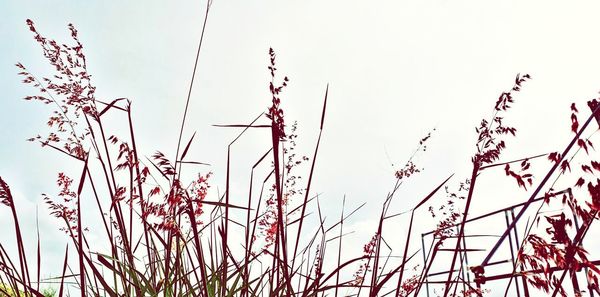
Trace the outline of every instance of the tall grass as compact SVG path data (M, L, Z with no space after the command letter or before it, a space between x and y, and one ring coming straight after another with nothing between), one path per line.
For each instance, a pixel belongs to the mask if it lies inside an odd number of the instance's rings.
M76 179L60 172L57 179L58 195L44 195L44 200L54 217L62 221L63 230L69 241L58 278L57 296L71 295L67 283L73 281L82 296L318 296L332 295L407 296L420 294L442 245L447 242L454 246L443 291L443 296L472 296L485 294L481 287L486 278L484 269L496 246L482 265L471 267L476 281L470 282L458 277L466 267L457 264L478 176L487 168L503 165L507 176L515 179L519 187L526 188L534 185L528 158L507 162L498 161L506 145L504 138L515 133L517 129L505 125L502 116L529 75L517 76L514 86L498 98L491 120L483 120L477 129L476 153L472 159L472 175L453 193L446 186L453 174L436 181L433 189L409 210L408 232L401 251L393 251L383 235L390 227L389 221L405 213L391 213L390 206L403 182L421 171L412 158L424 150L430 134L420 140L416 150L404 167L396 172L393 186L383 202L372 237L364 246L363 253L347 258L344 244L345 224L361 206L348 210L344 200L338 220L328 225L323 217L318 195L311 191L322 133L326 128L328 85L324 93L318 137L311 157L299 156L295 153L296 125L290 125L284 113L282 95L290 79L278 76L275 50L269 49L270 103L266 111L247 124L219 126L242 130L228 147L225 191L218 200L208 200L212 173L203 169L204 163L187 158L194 142L194 135L184 142L185 124L204 32L200 38L174 156L170 158L160 151L147 158L139 155L130 101L124 97L105 102L97 98L77 30L69 24L73 44L65 45L41 35L30 19L27 24L55 73L39 79L22 64L16 64L24 81L39 92L25 99L49 104L54 109L47 123L53 131L45 136L38 135L30 139L69 157L79 163L81 170ZM571 198L562 202L585 223L572 239L563 228L571 223L562 216L549 218L551 241L533 233L526 236L515 267L510 277L525 276L529 283L544 291L564 292L561 283L567 273L586 267L591 288L598 290L598 269L587 258L580 244L600 208L600 187L592 182L593 170L600 171L599 163L592 161L581 170L592 176L581 177L576 186L587 185L592 200L588 205ZM18 255L12 258L0 243L0 295L43 296L40 287L41 246L38 233L37 259L28 259L19 220L17 204L6 181L0 178L0 201L11 210ZM232 146L252 128L270 134L269 149L258 157L251 169L247 202L239 205L232 203L230 180ZM441 189L446 189L450 200L447 211L440 216L432 247L423 262L417 265L413 231L415 214L426 213L425 208ZM537 188L525 210L558 167L564 175L570 170L566 156L575 144L588 153L594 144L580 136L598 111L597 104L582 127L577 126L577 108L573 105L572 127L575 137L564 152L547 155L555 164ZM124 117L126 125L123 136L106 128L108 114ZM100 249L98 242L91 244L86 227L91 223L92 210L100 218L99 225L89 226L100 235L106 250ZM193 180L185 180L182 172L192 166L201 170ZM317 217L316 229L306 228L309 210ZM82 199L93 199L97 209L82 210ZM559 279L549 273L552 265L565 272ZM324 257L333 244L337 248L335 260ZM254 170L260 167L269 169L267 176L261 176ZM298 173L301 163L310 163L307 172ZM516 267L538 271L534 273L516 272ZM205 27L211 2L206 6ZM520 171L512 170L516 163L520 163ZM267 243L259 247L258 238ZM460 284L469 289L458 290Z

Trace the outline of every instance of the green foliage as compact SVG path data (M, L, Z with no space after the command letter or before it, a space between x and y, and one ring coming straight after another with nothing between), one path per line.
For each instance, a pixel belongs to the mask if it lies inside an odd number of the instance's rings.
M53 287L49 287L44 289L40 292L46 297L53 297L57 296L57 289Z
M4 284L0 284L0 297L10 297L25 296L25 294L21 291L15 292L13 288L12 288L8 285Z

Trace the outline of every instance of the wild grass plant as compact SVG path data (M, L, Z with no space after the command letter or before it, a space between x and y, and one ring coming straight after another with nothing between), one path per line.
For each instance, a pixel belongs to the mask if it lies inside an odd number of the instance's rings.
M479 175L488 168L503 166L505 173L521 188L536 187L526 206L539 194L547 195L547 204L554 203L552 190L542 191L553 175L581 174L574 187L587 189L586 198L565 197L561 203L567 213L577 216L583 223L574 236L565 229L572 224L564 215L545 218L549 226L545 234L526 233L513 274L524 277L530 285L544 292L567 295L561 283L567 274L586 269L589 289L598 291L598 270L580 244L600 209L600 180L593 181L600 164L590 158L578 171L570 165L570 157L585 152L589 157L593 150L592 141L581 134L598 114L598 105L590 101L592 113L580 128L577 107L572 105L571 127L575 137L563 151L506 162L500 159L508 137L515 136L517 129L503 122L503 117L530 75L517 75L514 85L497 99L491 119L482 121L477 128L476 151L472 158L472 175L460 183L457 191L450 191L447 185L453 174L431 184L433 189L405 214L411 216L402 250L392 252L383 234L390 221L399 215L389 209L398 189L421 169L413 160L414 154L395 175L390 192L383 200L376 227L360 254L347 257L344 248L345 224L361 206L352 209L342 205L340 216L334 223L325 223L318 197L311 188L323 130L326 126L328 87L324 91L318 137L311 155L305 156L296 151L296 126L286 118L282 96L290 80L278 75L275 50L268 51L270 80L268 84L271 97L265 111L248 124L219 126L241 131L227 148L226 184L218 199L209 199L213 175L202 162L189 159L188 155L194 144L194 136L183 139L194 80L192 75L174 157L160 152L144 157L137 145L131 100L124 98L104 100L97 97L78 32L72 24L68 26L72 38L70 46L42 36L31 20L26 21L53 72L47 76L37 76L21 63L16 64L24 83L32 86L38 92L24 99L46 104L53 110L46 123L52 130L46 135L37 135L28 140L67 156L80 164L81 171L75 177L61 171L57 176L58 194L43 194L44 201L54 217L62 222L62 230L70 241L64 252L63 264L55 279L58 289L40 289L41 244L38 237L36 259L28 259L18 208L7 181L0 178L0 200L12 215L17 255L10 255L0 244L0 296L60 296L80 294L86 296L321 296L329 295L416 296L423 293L423 286L443 244L453 249L442 296L478 296L486 293L480 287L486 282L485 263L470 268L476 278L471 282L458 278L464 267L458 263L465 226ZM251 169L248 196L244 204L232 203L230 174L231 146L253 128L270 135L269 149L257 157ZM434 242L425 260L417 265L413 228L415 214L429 211L438 221ZM538 185L534 181L530 160L546 156L554 165ZM89 226L92 210L82 210L82 198L94 201L98 225ZM444 210L431 208L433 198L444 190L449 194ZM100 234L102 243L90 243L87 227ZM430 134L418 142L415 154L422 154ZM116 129L108 120L117 117L122 119L126 126ZM316 218L316 230L307 228L309 212ZM195 75L204 33L203 28L194 67ZM193 180L182 171L198 170ZM268 174L260 175L256 168L268 168ZM549 273L553 269L563 271L562 277ZM335 258L327 257L333 247ZM204 23L211 7L208 2Z

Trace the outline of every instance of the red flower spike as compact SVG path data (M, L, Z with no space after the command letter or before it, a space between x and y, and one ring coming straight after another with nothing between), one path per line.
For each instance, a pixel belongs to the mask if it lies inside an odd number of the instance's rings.
M577 144L580 148L583 148L586 152L586 154L589 154L588 149L586 143L583 139L578 139Z
M579 112L578 111L576 107L575 103L572 103L570 108L572 112L573 111L575 113Z
M577 133L577 132L579 125L577 117L574 113L571 116L571 123L572 121L571 128L572 132Z
M562 173L563 173L568 169L570 173L571 170L569 162L567 160L563 160L563 161L560 166L561 168Z

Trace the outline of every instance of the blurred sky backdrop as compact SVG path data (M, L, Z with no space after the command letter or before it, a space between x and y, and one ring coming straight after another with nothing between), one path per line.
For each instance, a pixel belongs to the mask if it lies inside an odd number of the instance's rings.
M450 0L386 1L266 1L213 0L183 141L198 132L190 156L195 160L212 164L210 168L190 168L214 172L213 186L223 191L226 147L238 131L215 128L213 124L247 123L270 106L268 62L268 47L276 49L279 74L291 78L282 96L287 122L299 121L299 150L310 156L317 136L324 91L329 82L329 100L321 149L317 162L313 192L319 194L324 210L337 219L344 194L349 208L368 202L351 222L349 228L357 231L347 238L357 252L372 236L381 205L394 182L394 171L402 167L423 136L436 127L426 152L418 155L415 161L424 171L406 183L393 204L393 212L407 210L450 174L455 173L452 187L469 176L476 137L474 129L482 118L490 118L497 95L511 88L517 73L529 73L533 79L524 85L505 121L518 128L517 138L509 138L503 161L562 149L570 137L569 103L576 102L587 117L586 101L597 96L600 89L600 3L596 1L486 1ZM45 132L48 107L25 101L21 98L36 92L20 82L14 63L21 62L40 77L50 71L24 20L31 18L42 35L69 42L68 22L77 26L99 99L131 98L140 151L146 157L159 150L173 156L204 14L205 1L1 1L0 12L0 174L11 186L28 230L28 241L33 242L37 206L44 249L57 257L46 257L45 276L51 276L59 266L66 242L56 219L49 218L40 193L56 194L55 176L60 170L77 177L80 165L24 139ZM499 170L482 176L477 189L472 214L478 214L525 200L529 195ZM234 148L233 191L245 196L250 167L268 146L268 137L261 132L252 132ZM0 210L0 235L10 240L12 234L6 210ZM425 210L419 218L419 234L435 227ZM399 219L393 228L399 241L403 237L405 220ZM550 164L542 160L536 167L543 173Z

